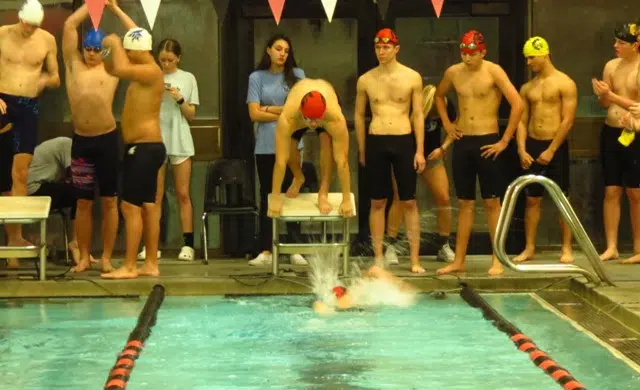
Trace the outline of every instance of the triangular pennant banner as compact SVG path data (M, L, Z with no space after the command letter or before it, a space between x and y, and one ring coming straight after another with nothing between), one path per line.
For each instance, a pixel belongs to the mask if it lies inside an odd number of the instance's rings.
M382 17L383 22L386 18L389 6L390 0L377 0L378 7Z
M229 2L229 0L213 0L213 4L217 14L218 18L218 20L223 21L225 20L228 8Z
M105 6L105 0L85 0L86 5L87 5L91 21L94 28L96 31L99 27Z
M279 25L285 3L286 0L268 0L270 7L275 19L276 23Z
M322 4L327 15L329 22L331 22L335 11L336 3L337 5L337 0L322 0Z
M436 14L437 18L439 18L441 14L444 2L444 0L431 0L433 6Z
M156 18L159 8L161 0L140 0L146 17L151 30L153 29Z

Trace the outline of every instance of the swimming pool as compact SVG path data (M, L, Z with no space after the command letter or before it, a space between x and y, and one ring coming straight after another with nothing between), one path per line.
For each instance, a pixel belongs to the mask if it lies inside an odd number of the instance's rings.
M158 315L158 321L132 373L128 389L406 389L559 389L559 385L533 364L526 353L518 351L509 338L483 319L479 310L470 307L455 293L443 300L436 300L424 294L416 306L408 309L387 308L341 313L332 317L319 317L310 310L311 296L238 297L167 297ZM38 302L0 301L0 372L3 388L36 390L62 388L69 390L101 389L114 362L136 322L145 300L87 299ZM640 389L640 375L593 340L547 310L528 295L482 295L488 302L589 389Z

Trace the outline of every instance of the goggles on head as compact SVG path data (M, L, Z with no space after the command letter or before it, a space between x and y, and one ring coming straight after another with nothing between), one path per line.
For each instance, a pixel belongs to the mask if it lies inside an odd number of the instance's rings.
M374 43L381 43L381 42L386 44L392 42L390 43L394 43L392 38L388 37L384 36L386 37L379 38L381 37L375 37L374 39Z
M473 51L477 50L478 49L478 45L477 44L472 42L472 43L467 44L465 43L460 43L460 49L467 49Z

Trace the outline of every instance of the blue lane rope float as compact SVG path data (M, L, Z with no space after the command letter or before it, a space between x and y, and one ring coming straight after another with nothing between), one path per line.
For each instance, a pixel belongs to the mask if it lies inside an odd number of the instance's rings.
M116 362L110 371L105 385L103 390L120 390L125 389L136 361L139 357L145 342L150 335L151 331L157 320L157 314L164 300L165 294L164 286L160 285L155 285L150 293L144 306L140 313L137 324L130 334L125 346L118 356Z
M570 372L551 359L548 354L538 348L529 337L525 336L517 327L508 321L494 309L477 293L469 286L465 283L461 283L461 287L460 296L471 306L481 310L485 319L489 321L498 329L509 336L512 341L520 351L527 353L534 364L541 369L552 378L565 390L586 390L586 387L573 377Z

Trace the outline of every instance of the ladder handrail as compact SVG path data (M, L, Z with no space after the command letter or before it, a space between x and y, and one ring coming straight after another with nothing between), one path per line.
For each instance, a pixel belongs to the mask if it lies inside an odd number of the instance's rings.
M494 241L494 249L497 257L501 263L513 270L523 272L577 273L583 275L590 281L598 285L603 281L615 287L602 266L598 253L566 197L557 184L548 178L540 175L524 175L515 179L507 188L498 221ZM567 224L571 229L576 240L595 270L596 274L582 267L571 264L518 264L511 261L505 250L507 235L518 196L525 187L534 183L542 185L549 193Z

